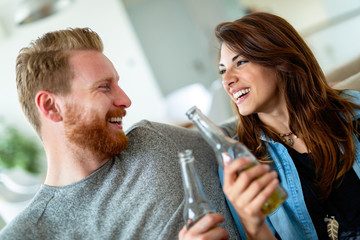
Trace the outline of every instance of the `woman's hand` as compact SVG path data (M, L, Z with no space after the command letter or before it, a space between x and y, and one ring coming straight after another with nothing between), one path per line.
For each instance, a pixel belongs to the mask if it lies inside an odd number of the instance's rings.
M229 235L227 231L224 229L216 225L224 221L224 219L222 215L218 213L212 213L203 217L188 230L185 225L178 234L179 240L193 240L197 239L206 240L225 240L229 239Z
M223 188L224 192L236 210L247 233L251 239L255 239L259 238L266 239L271 239L270 237L275 239L271 231L268 227L265 221L266 216L262 213L261 208L269 198L279 184L276 171L270 171L270 167L265 164L260 164L239 173L238 172L252 162L249 158L240 158L233 161L225 163L224 172L224 183Z

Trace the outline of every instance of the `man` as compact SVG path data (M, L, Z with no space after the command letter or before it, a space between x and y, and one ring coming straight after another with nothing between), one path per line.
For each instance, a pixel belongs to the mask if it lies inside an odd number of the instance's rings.
M206 235L211 239L227 239L229 233L232 240L238 238L235 226L227 207L217 174L217 165L211 150L196 131L162 124L143 121L131 127L125 136L122 127L122 119L126 114L125 109L131 105L131 101L118 85L119 77L112 63L103 55L103 45L99 35L87 28L75 28L48 33L20 51L16 64L18 94L23 111L41 138L46 152L48 166L46 178L41 188L29 206L0 233L0 239L173 239L177 237L184 239ZM189 230L181 229L184 224L182 216L183 206L183 191L177 153L186 149L193 149L198 172L204 183L209 198L214 204L219 213L209 215L203 218Z

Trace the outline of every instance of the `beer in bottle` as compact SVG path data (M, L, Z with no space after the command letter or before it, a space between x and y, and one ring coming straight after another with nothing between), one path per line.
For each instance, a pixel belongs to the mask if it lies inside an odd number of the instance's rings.
M241 171L248 169L260 163L256 160L255 156L251 153L245 145L236 140L229 137L225 135L223 131L217 126L195 106L187 110L186 114L188 117L194 124L197 127L204 138L211 146L215 152L218 162L221 168L225 168L224 167L223 161L231 161L238 158L248 157L252 159L252 163L247 166L243 169ZM279 206L286 200L287 194L280 184L268 200L262 207L262 211L264 214L268 214L275 210Z

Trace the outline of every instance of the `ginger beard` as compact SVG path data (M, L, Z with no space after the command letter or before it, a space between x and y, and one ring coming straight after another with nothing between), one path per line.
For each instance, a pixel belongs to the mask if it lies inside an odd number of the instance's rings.
M123 131L111 132L109 128L109 119L112 117L122 117L126 115L126 111L122 109L112 110L107 113L105 119L100 117L96 111L84 113L77 104L71 104L67 105L64 120L65 134L69 141L82 149L90 151L102 159L108 159L123 151L128 146L128 138Z

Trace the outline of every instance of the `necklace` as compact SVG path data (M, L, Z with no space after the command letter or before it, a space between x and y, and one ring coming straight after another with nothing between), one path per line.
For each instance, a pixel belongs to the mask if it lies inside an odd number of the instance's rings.
M289 136L293 135L293 133L291 132L290 132L286 134L279 134L282 139L283 142L289 144L291 146L295 145L294 144L294 140ZM294 137L296 140L297 136L294 134Z

